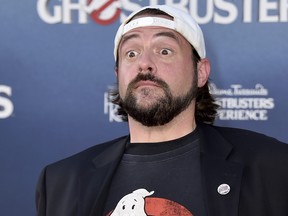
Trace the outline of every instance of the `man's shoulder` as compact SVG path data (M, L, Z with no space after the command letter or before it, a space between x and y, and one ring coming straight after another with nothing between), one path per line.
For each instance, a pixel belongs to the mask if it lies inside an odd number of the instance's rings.
M248 150L257 149L258 152L268 151L283 151L288 154L288 144L282 142L275 138L266 135L262 133L257 132L245 129L229 127L216 126L208 125L202 125L203 130L212 132L212 131L216 134L220 135L223 138L233 146L238 149L243 149ZM214 137L213 134L212 137Z
M288 144L282 142L272 137L256 132L249 130L236 128L226 127L213 126L203 125L203 132L207 134L212 133L212 135L205 135L209 137L208 145L212 148L216 148L210 146L217 146L221 143L214 143L218 141L222 141L229 144L232 148L231 154L229 154L230 159L237 161L241 161L248 166L261 167L269 167L276 172L275 166L276 164L280 166L288 166Z
M46 169L53 170L60 170L60 171L72 169L74 170L77 169L81 170L84 167L88 168L87 167L90 163L92 166L92 160L98 156L106 150L116 148L116 145L123 142L127 139L127 136L123 136L112 140L97 144L77 153L50 164L46 167Z
M205 124L201 124L201 128L202 128L205 130L215 130L220 134L225 137L234 142L237 141L243 141L243 140L247 141L252 141L254 140L266 142L270 143L270 142L286 144L280 141L275 138L268 136L262 133L246 129L229 127L218 126Z

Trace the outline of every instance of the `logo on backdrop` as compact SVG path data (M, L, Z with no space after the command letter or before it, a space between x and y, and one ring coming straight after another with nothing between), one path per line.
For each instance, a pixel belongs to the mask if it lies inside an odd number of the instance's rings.
M275 107L274 98L268 97L269 93L267 89L261 84L256 84L254 88L245 88L240 84L231 84L229 89L221 89L217 87L214 83L210 83L210 91L216 98L217 102L220 106L220 109L218 111L218 118L221 120L247 120L264 121L268 120L269 111Z
M189 12L199 24L205 24L211 22L219 24L230 24L234 22L238 19L242 19L242 23L249 23L256 22L265 23L288 22L288 5L287 0L244 0L237 4L235 0L178 0L177 2L173 2L170 0L148 0L149 4L144 5L142 0L70 0L37 0L37 11L40 18L45 22L49 24L58 24L56 23L70 24L75 23L84 24L88 23L88 20L92 20L100 25L110 25L120 18L120 23L124 20L126 16L132 12L141 8L142 6L160 4L166 4L180 8Z
M12 115L14 108L12 101L8 98L12 96L12 88L9 86L4 85L0 85L0 119L4 119L10 117Z
M229 89L222 89L217 87L215 83L210 83L210 92L215 96L217 103L221 106L218 110L218 116L219 120L227 120L264 121L268 120L269 115L269 111L275 107L274 98L269 97L269 93L267 89L261 84L256 84L254 88L245 88L240 84L231 84ZM109 119L109 122L122 122L122 120L117 114L117 105L110 102L109 97L109 93L105 91L104 96L104 114L108 115Z
M113 104L110 100L109 94L110 93L106 92L104 94L104 114L108 115L109 117L109 122L122 122L122 120L118 114L117 116L117 109L118 105Z

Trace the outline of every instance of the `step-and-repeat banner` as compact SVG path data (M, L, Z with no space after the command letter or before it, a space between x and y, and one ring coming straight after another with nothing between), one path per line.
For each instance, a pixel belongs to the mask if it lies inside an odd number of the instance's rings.
M216 125L245 128L267 134L288 143L287 123L288 119L288 68L288 0L149 0L31 0L21 1L1 0L0 13L0 215L10 216L27 215L34 215L34 194L36 182L42 166L68 156L91 146L127 133L127 124L122 122L115 114L115 106L108 101L107 93L111 87L115 85L113 50L114 35L120 23L127 15L143 6L157 4L166 4L173 5L189 12L201 24L206 40L207 52L212 64L211 90L216 96L221 107Z

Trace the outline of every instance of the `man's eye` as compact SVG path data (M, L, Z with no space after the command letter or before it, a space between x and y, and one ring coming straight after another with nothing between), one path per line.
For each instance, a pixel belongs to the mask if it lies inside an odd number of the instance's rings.
M168 49L161 49L160 52L160 54L164 55L168 55L172 53L172 51Z
M130 58L134 58L137 54L137 52L135 51L131 51L127 52L127 57Z

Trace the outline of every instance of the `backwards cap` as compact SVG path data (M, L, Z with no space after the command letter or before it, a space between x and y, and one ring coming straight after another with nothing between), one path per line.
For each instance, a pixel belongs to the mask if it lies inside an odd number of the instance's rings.
M141 9L130 14L120 26L116 34L114 42L114 57L117 61L117 54L120 42L123 35L131 30L139 27L152 26L156 26L168 28L174 30L182 35L196 50L201 58L205 58L206 56L205 44L203 34L201 29L195 20L186 12L182 10L166 5L156 5L152 6L142 7ZM168 14L173 17L173 20L165 19L166 18L155 17L155 15L147 15L147 17L137 18L131 21L130 21L136 14L146 9L157 9Z

